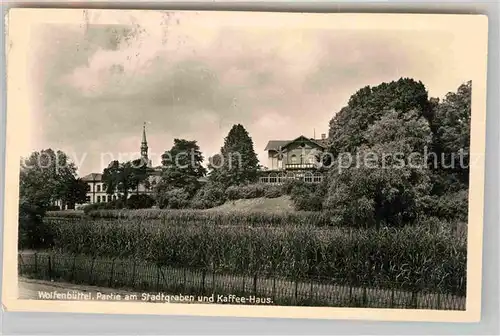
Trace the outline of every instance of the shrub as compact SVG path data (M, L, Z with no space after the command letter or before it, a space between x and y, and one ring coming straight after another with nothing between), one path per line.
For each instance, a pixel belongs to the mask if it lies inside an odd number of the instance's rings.
M323 197L322 192L323 191L320 187L320 185L313 184L309 184L302 182L296 181L291 188L291 198L294 204L295 209L301 211L318 211L322 210Z
M49 227L43 219L46 210L42 207L31 204L23 200L20 200L19 209L18 243L18 249L37 249L50 247L53 243L53 238L50 225Z
M458 220L467 222L468 218L468 188L457 192L450 192L440 196L426 197L423 201L423 212L427 214L432 214L440 219L449 220Z
M228 200L249 199L258 198L262 197L273 198L279 197L283 195L283 193L280 186L273 185L267 184L258 183L252 184L235 186L231 186L226 189L225 194Z
M51 217L70 218L80 218L85 214L80 210L63 210L61 211L47 211L45 215L45 217Z
M200 189L197 192L191 201L191 207L197 209L206 209L215 207L223 204L226 198L225 194L225 190L222 185L217 183L209 182L204 186Z
M87 214L92 211L97 210L106 210L117 209L121 209L125 208L125 204L123 199L119 198L119 199L108 202L96 203L94 203L83 206L83 210L85 214Z
M57 211L61 210L60 206L56 205L53 205L49 206L45 209L48 211Z
M188 207L190 204L190 196L188 192L181 188L174 188L157 195L159 197L158 201L158 205L163 209L180 209Z
M293 179L286 179L283 184L281 184L282 193L286 195L291 195L293 188L298 184L300 184L300 181Z
M269 198L275 198L279 197L283 195L283 191L281 187L280 186L272 185L267 185L264 192L264 197Z
M150 208L155 204L155 200L150 196L146 194L135 194L130 196L130 197L127 201L127 208L132 209L137 209Z

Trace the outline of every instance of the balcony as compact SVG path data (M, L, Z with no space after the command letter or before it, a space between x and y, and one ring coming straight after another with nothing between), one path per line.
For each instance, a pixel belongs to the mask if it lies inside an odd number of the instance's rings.
M288 163L290 164L285 164L285 169L288 170L297 170L312 169L317 168L317 165L314 163Z

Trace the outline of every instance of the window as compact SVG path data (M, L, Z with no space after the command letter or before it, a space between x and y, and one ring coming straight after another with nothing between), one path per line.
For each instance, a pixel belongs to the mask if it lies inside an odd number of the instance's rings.
M116 199L117 199L115 194L114 196L113 194L112 198L114 202Z
M292 156L291 154L291 163L293 164L297 163L297 157L294 153Z
M269 177L269 183L277 183L278 181L277 175L275 174L270 174Z
M313 178L313 182L316 183L320 183L322 180L323 176L321 174L315 173Z
M91 199L90 196L86 196L86 203L90 203Z
M97 192L101 192L101 185L99 184L96 185L97 191Z
M306 173L304 177L304 182L308 183L312 183L313 181L313 175L310 173Z
M101 196L97 196L97 203L100 203L101 201Z

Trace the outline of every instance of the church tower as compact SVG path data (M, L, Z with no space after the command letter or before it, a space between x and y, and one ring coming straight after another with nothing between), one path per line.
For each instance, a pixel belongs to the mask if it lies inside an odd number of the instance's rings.
M141 147L141 159L145 160L144 161L144 162L149 163L148 154L148 147L146 137L146 131L145 127L146 123L144 121L143 129Z

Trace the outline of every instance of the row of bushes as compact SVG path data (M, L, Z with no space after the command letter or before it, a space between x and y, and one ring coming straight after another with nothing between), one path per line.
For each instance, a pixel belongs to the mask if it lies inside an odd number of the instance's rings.
M126 209L141 209L150 208L155 205L162 209L206 209L215 207L221 205L227 200L249 199L265 197L266 198L276 198L285 195L291 195L294 203L297 210L309 210L314 211L321 210L322 198L318 195L311 195L317 186L297 181L288 181L282 185L263 184L259 183L253 184L225 187L219 184L210 182L198 190L193 197L186 191L181 188L174 188L166 190L160 194L156 195L156 200L147 194L131 195L126 202L122 199L113 200L109 202L95 203L83 206L84 213L88 213L97 210ZM49 210L60 210L55 208Z
M248 199L264 197L267 198L276 198L284 195L284 191L282 187L278 185L256 183L256 184L243 185L239 186L231 186L226 189L225 194L228 200Z
M215 183L209 183L199 190L190 202L185 202L184 208L190 207L197 209L203 209L212 208L222 204L227 200L231 200L261 198L276 198L286 195L290 195L296 210L307 211L316 211L321 210L324 193L324 184L308 184L298 180L289 180L281 184L265 184L259 183L235 186L231 186L226 189L222 186Z
M203 211L192 209L173 210L161 209L140 209L138 210L98 210L90 212L88 216L95 219L117 219L140 220L160 220L163 224L178 225L186 225L192 223L202 223L217 226L215 225L232 226L238 225L255 226L273 226L306 225L320 227L341 225L337 218L325 212L311 212L307 211L301 212L280 212L254 211L250 213L242 211L227 212L219 211Z
M136 258L174 267L203 269L232 274L254 274L280 276L292 279L316 277L329 277L338 283L383 285L389 283L410 290L435 289L452 294L465 295L466 263L466 238L454 236L445 231L437 233L416 226L399 229L355 229L335 228L323 229L311 226L257 227L229 227L204 223L186 226L162 225L154 221L140 220L76 220L70 225L53 220L48 223L52 231L54 248L62 252L91 255L97 257L115 257Z
M123 198L120 198L109 202L95 203L83 206L83 211L86 213L97 210L125 209L138 209L151 208L155 204L155 200L150 196L146 194L134 194L129 197L126 202Z

